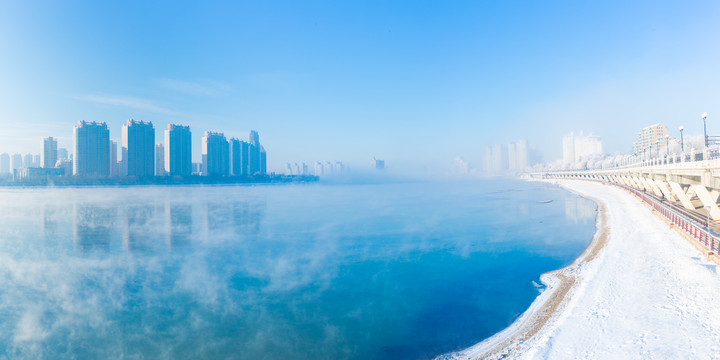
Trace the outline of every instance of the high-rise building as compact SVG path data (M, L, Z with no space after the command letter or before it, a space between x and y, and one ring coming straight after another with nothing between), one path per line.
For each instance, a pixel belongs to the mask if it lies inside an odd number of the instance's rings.
M322 162L319 161L315 163L314 174L316 176L320 176L324 175L323 170L323 166Z
M266 153L264 147L260 144L259 140L259 136L256 131L252 130L249 137L249 175L262 174L267 174L266 157Z
M10 158L9 154L5 153L1 153L3 154L0 154L0 174L5 174L10 173Z
M47 168L54 168L57 162L57 140L52 137L48 137L43 140L43 150L41 162L42 167Z
M641 129L638 134L638 140L633 145L633 151L637 156L645 151L656 151L661 147L665 147L665 137L668 136L668 128L662 123L651 125Z
M34 167L33 156L34 155L27 153L23 158L23 167L27 168Z
M169 124L165 132L165 158L164 165L166 173L171 176L179 175L184 176L190 175L193 171L192 167L191 134L189 126Z
M110 172L110 149L109 130L106 124L93 122L79 121L77 125L74 129L74 145L73 174L80 176L109 176Z
M163 144L156 144L155 149L155 176L164 176L165 174L164 158L164 149Z
M260 146L260 174L264 174L263 175L267 174L267 159L266 152L263 146Z
M508 169L509 160L508 159L508 149L506 145L495 144L497 145L488 146L486 149L484 161L485 173L492 175L497 175L506 173Z
M600 138L591 134L586 136L585 137L581 131L578 135L571 133L563 138L563 164L568 165L602 155L602 142Z
M374 156L371 161L371 168L373 169L380 170L384 169L385 165L385 164L384 160L376 159Z
M508 164L507 168L509 172L514 173L523 172L528 165L528 157L527 140L520 140L520 141L513 143L508 144Z
M250 143L237 139L233 138L230 141L230 171L231 175L238 176L248 176L249 155L249 151Z
M17 153L13 155L11 159L11 167L13 171L15 170L23 167L23 158L21 154Z
M123 164L126 171L123 175L141 177L154 176L155 172L155 130L152 122L135 121L131 119L127 121L122 130Z
M213 132L205 132L202 145L203 167L203 174L209 176L225 176L229 175L229 145L223 133Z
M120 165L118 162L117 155L117 142L111 140L109 141L110 147L109 153L110 155L110 176L121 176Z
M69 159L68 150L65 148L58 148L57 153L58 160L65 160Z

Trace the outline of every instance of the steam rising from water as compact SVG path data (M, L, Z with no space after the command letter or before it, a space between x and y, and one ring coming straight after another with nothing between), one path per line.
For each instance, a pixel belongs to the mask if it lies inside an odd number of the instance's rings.
M1 190L0 198L0 356L14 358L361 358L426 357L472 344L506 325L537 293L530 283L541 273L570 262L590 239L593 220L586 209L572 216L569 232L542 234L565 219L564 211L593 204L557 190L534 184L513 184L533 191L495 192L509 189L507 183L464 184L402 184L361 186L169 187ZM564 200L540 207L535 200L572 198L574 206L566 209ZM499 268L514 270L514 278L498 273Z

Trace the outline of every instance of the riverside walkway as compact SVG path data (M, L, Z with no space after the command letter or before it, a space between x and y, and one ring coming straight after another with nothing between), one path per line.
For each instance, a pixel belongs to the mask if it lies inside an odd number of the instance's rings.
M720 208L717 203L720 196L720 156L713 151L707 151L700 154L684 157L676 156L607 169L591 170L577 170L534 173L529 177L543 179L565 179L588 180L612 184L632 193L661 214L669 221L680 228L687 234L707 247L708 251L717 256L720 239ZM692 158L709 160L688 161Z

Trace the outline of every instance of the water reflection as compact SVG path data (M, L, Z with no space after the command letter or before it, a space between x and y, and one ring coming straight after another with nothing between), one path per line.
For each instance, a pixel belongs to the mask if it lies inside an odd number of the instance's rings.
M184 203L172 203L168 200L165 204L166 241L168 248L188 246L192 235L193 222L192 211L192 204Z
M114 221L117 215L117 210L113 207L106 207L90 203L76 203L74 206L74 221L73 225L75 246L82 251L93 251L100 250L107 251L110 247Z
M43 203L41 208L40 215L40 219L41 231L45 240L49 240L53 238L57 232L57 216L60 214L55 204Z
M596 204L590 200L577 196L565 197L565 216L567 220L574 223L585 222L594 218L596 214Z
M233 204L233 222L238 232L256 232L260 230L260 225L266 203L254 202L247 202L235 201Z
M202 222L203 240L213 242L219 242L233 240L238 240L249 234L257 233L260 229L260 225L263 214L264 203L260 202L240 201L235 200L231 202L207 201L202 205L203 212Z
M123 224L123 248L129 251L147 251L154 247L152 233L156 231L153 227L154 222L155 210L153 206L143 205L130 205L125 210L125 218Z

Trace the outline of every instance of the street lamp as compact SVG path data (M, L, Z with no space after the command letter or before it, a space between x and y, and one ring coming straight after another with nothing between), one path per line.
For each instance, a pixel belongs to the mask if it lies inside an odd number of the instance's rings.
M681 153L684 153L684 147L683 134L684 126L681 126L678 128L681 134Z
M669 135L665 135L666 143L666 158L669 157Z
M707 134L706 125L707 112L705 112L701 115L704 123L704 132L705 144L705 148L709 147L708 146L708 138Z

